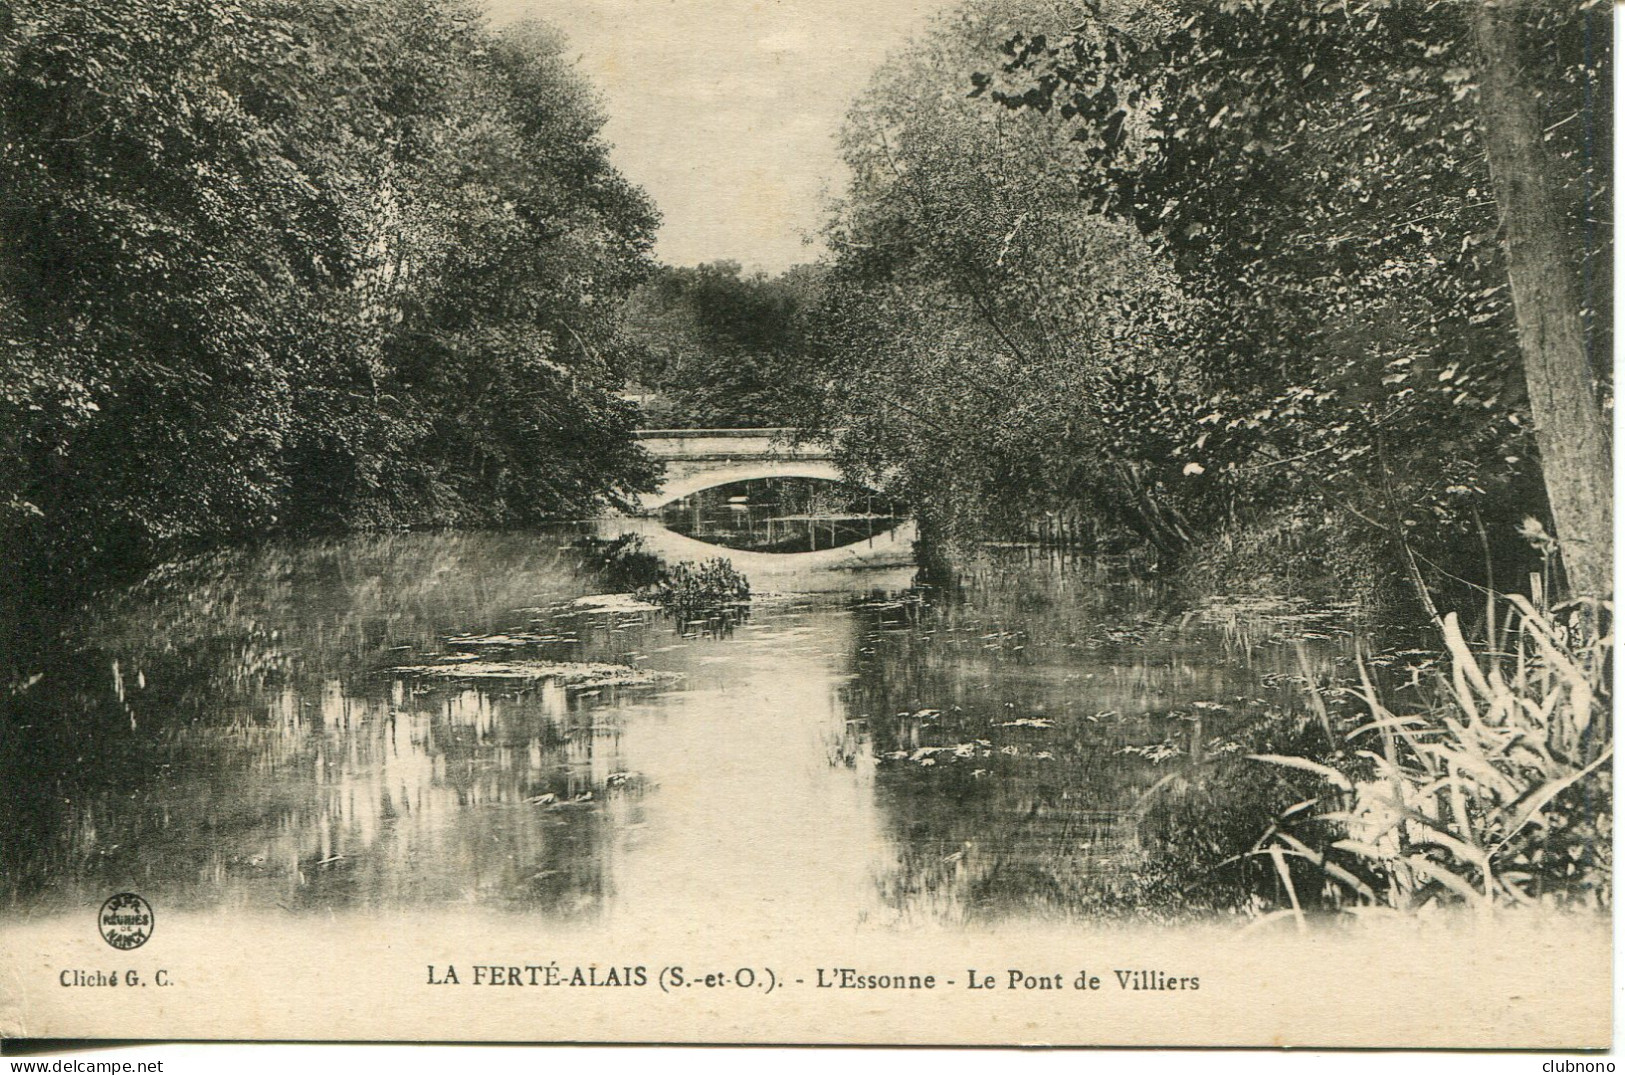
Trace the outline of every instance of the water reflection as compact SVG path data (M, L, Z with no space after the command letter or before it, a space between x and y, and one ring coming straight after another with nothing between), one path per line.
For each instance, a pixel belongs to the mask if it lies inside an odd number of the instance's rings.
M731 549L768 553L805 553L843 547L887 533L905 521L908 512L899 504L872 490L831 481L801 478L770 478L737 482L706 489L666 505L660 512L661 523L678 534Z
M1294 649L1307 627L1241 644L1213 616L1153 614L1155 592L1073 561L1008 555L967 574L956 592L873 590L849 572L846 593L765 596L730 634L695 634L632 602L591 600L596 581L564 533L399 536L310 543L223 555L164 572L100 609L77 636L38 654L39 681L4 700L0 774L9 792L0 825L5 899L14 911L86 904L131 887L161 906L275 905L291 909L469 903L512 907L562 920L667 917L736 928L784 920L884 924L1173 911L1212 905L1190 897L1171 862L1200 860L1181 840L1219 841L1224 825L1260 827L1275 803L1236 784L1229 760L1266 737L1303 733L1291 683L1343 658L1334 629ZM592 660L657 673L634 685L424 674L401 669L465 659L487 664Z

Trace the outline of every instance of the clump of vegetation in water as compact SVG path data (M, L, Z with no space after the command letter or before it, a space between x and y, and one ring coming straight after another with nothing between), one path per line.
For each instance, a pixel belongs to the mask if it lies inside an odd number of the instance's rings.
M663 609L686 621L703 618L709 614L726 612L750 601L751 592L748 579L725 558L714 558L697 563L684 561L667 567L662 578L648 592L649 598Z
M750 581L725 558L714 558L700 562L682 561L671 565L649 549L641 537L627 532L610 541L588 538L578 542L608 590L635 594L684 623L713 622L728 628L738 621L741 609L751 600Z
M1255 760L1317 774L1324 782L1317 799L1300 804L1254 847L1253 855L1267 856L1279 878L1283 916L1298 916L1317 895L1335 907L1415 910L1432 903L1464 904L1479 909L1523 905L1607 908L1611 901L1612 726L1609 687L1612 663L1611 606L1588 601L1545 608L1537 599L1513 595L1502 631L1491 630L1489 647L1469 647L1453 613L1440 622L1447 653L1433 691L1418 712L1396 713L1383 702L1362 663L1359 696L1370 718L1347 734L1336 765L1289 755L1255 755Z

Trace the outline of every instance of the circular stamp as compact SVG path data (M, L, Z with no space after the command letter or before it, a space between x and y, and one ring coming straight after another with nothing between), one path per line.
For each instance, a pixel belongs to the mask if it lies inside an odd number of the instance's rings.
M154 917L151 907L141 896L131 893L120 893L110 897L102 906L98 916L98 926L103 939L112 947L123 951L141 947L150 937L153 929Z

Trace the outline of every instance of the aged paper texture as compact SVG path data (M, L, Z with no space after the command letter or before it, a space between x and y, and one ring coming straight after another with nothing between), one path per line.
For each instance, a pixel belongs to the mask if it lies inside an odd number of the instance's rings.
M306 5L259 0L23 1L1 16L0 543L6 545L0 695L0 1039L27 1039L1603 1050L1612 1047L1611 19L1594 4L1150 0L346 0Z

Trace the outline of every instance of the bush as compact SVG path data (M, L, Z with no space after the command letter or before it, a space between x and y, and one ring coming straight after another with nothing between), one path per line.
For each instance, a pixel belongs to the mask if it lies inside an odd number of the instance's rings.
M714 558L698 563L684 561L668 567L660 581L649 590L649 597L663 609L685 621L728 612L749 601L751 594L749 582L726 558Z
M624 533L609 541L589 537L579 540L575 546L585 552L588 564L598 572L605 588L615 592L635 592L675 617L681 625L706 621L726 629L738 622L751 597L750 581L726 559L714 558L698 563L687 561L669 564L648 549L640 535Z

